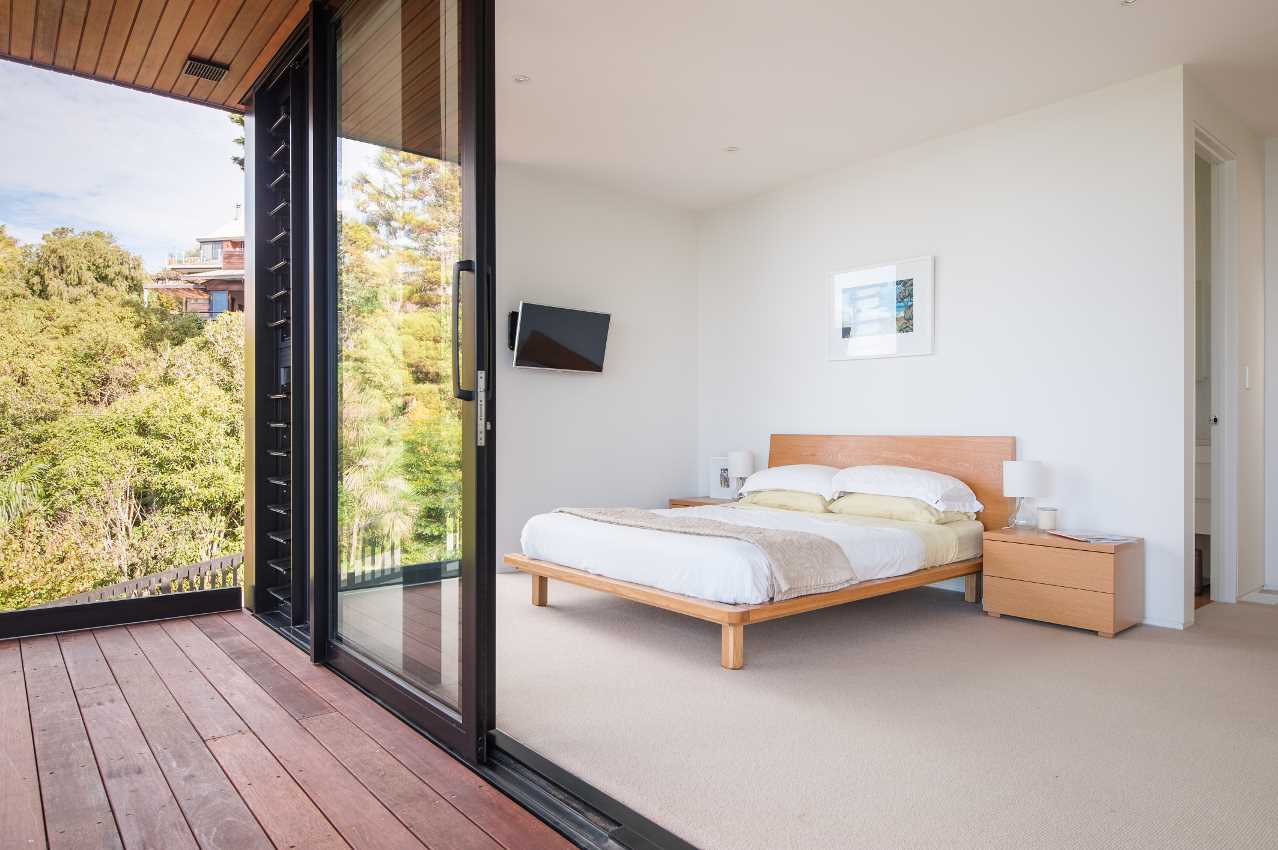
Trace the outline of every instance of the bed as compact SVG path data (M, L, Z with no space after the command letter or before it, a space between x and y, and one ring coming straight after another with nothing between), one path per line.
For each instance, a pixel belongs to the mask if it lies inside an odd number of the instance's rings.
M717 624L721 626L721 665L734 671L744 665L744 626L960 577L965 579L964 599L978 602L981 565L979 538L982 529L1005 527L1013 505L1002 494L1002 462L1016 457L1013 437L835 436L778 434L770 439L769 466L816 464L838 467L875 464L916 467L952 475L968 484L985 507L974 521L941 531L907 527L915 523L774 511L771 516L751 515L749 522L798 530L817 530L859 554L858 571L871 576L834 591L809 593L779 600L769 599L757 551L750 560L749 544L664 535L659 548L634 536L659 532L611 526L560 513L536 516L525 529L525 553L506 555L505 562L531 576L533 606L548 605L548 580L555 579ZM926 555L923 568L914 569L899 550L908 531L919 537ZM589 571L530 554L554 553L563 561L587 564L576 553L590 553ZM677 509L669 513L697 512L713 518L716 511L749 510L743 507ZM733 552L729 543L744 547Z

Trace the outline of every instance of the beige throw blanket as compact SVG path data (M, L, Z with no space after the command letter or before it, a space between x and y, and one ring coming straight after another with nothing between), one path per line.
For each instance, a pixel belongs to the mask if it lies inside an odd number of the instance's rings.
M847 557L842 548L832 540L813 533L753 527L696 517L662 515L638 508L562 508L557 511L592 521L663 532L732 539L752 544L763 552L771 564L773 602L805 595L836 590L856 583Z

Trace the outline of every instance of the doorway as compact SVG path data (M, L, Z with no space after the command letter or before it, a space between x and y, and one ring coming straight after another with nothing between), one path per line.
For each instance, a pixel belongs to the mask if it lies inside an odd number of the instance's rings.
M1186 589L1194 609L1210 601L1233 603L1237 596L1237 511L1239 388L1248 378L1239 367L1237 345L1237 159L1230 149L1203 128L1196 128L1193 185L1195 262L1194 271L1194 337L1193 402L1194 406L1193 457L1193 553Z
M1200 155L1195 155L1194 163L1196 264L1195 269L1195 357L1194 390L1195 411L1194 446L1194 573L1192 589L1195 610L1212 601L1211 589L1212 494L1213 490L1212 433L1216 419L1213 409L1211 370L1212 366L1212 164Z

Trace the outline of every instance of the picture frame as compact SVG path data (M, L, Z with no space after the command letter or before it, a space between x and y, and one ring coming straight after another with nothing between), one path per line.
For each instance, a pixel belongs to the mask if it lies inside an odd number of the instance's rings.
M710 498L730 499L735 498L737 493L729 472L728 457L710 457L707 468L707 493Z
M925 355L933 354L934 318L934 257L927 256L847 270L831 275L827 305L827 356L829 360L846 360Z

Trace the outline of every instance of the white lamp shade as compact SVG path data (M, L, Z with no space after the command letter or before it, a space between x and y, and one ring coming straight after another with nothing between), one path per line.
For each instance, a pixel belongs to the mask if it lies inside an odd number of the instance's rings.
M752 452L744 450L733 451L728 454L728 464L730 477L735 478L745 478L750 476L755 471L754 464L754 460Z
M1042 462L1015 460L1003 462L1003 493L1005 497L1038 497L1045 494L1045 472Z

